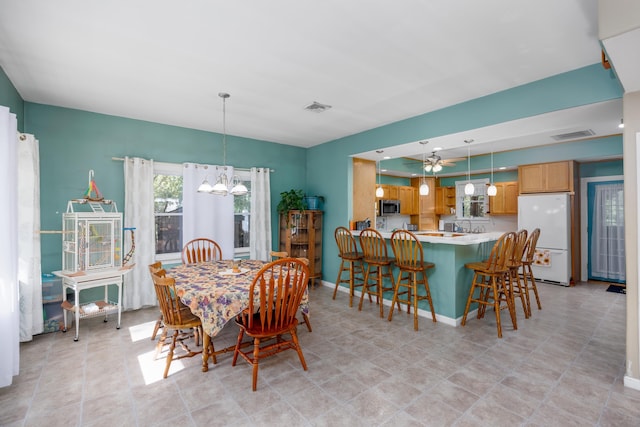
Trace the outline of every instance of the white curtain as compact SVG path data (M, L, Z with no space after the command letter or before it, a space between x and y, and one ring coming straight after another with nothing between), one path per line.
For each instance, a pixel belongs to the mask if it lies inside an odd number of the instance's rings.
M183 244L195 238L209 238L215 241L220 245L224 259L234 259L234 197L229 194L225 196L196 192L199 186L206 178L211 185L215 184L219 174L225 172L230 181L233 176L233 168L227 165L225 171L223 167L208 165L200 165L186 162L183 166Z
M19 214L18 235L18 266L20 317L20 342L32 341L34 334L43 333L43 320L40 236L40 197L39 174L39 146L38 141L33 135L21 134L18 139L18 210Z
M124 164L125 198L124 221L124 228L135 228L135 251L130 262L136 264L131 273L125 275L123 294L123 308L127 310L138 309L145 306L157 305L155 291L148 270L148 265L155 262L155 230L154 207L154 189L153 185L154 171L153 160L125 157ZM130 231L125 231L123 257L128 253L131 247L131 235Z
M598 184L595 188L594 208L592 219L591 248L591 276L596 278L622 281L626 281L624 212L624 200L623 183L611 183L609 184Z
M9 108L0 106L0 161L0 199L5 204L0 211L0 235L3 241L3 252L0 258L0 335L2 343L2 349L0 353L0 387L4 387L12 384L13 377L19 373L19 331L18 286L18 170L18 150L17 123L16 116L10 113Z
M251 191L250 242L250 258L266 261L270 259L271 244L271 213L270 190L270 170L267 168L251 168Z

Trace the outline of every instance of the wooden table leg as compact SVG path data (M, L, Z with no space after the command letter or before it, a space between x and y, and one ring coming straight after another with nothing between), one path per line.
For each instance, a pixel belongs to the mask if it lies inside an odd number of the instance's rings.
M208 370L208 360L210 356L209 352L211 337L205 332L202 334L204 335L203 340L203 346L202 357L203 361L202 368L202 372L207 372Z

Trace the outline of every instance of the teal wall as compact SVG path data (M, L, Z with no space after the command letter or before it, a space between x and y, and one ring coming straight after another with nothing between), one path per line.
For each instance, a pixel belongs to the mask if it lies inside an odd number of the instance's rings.
M137 156L157 161L178 163L187 162L222 164L222 135L213 133L82 111L26 102L25 107L25 126L27 132L36 135L40 142L41 174L41 227L45 230L61 230L61 214L65 212L68 199L82 197L87 188L89 170L94 170L96 182L105 198L115 200L120 212L124 211L124 191L123 162L113 161L111 157ZM302 148L231 136L227 136L227 163L239 167L259 166L275 169L271 176L272 217L277 225L275 206L280 198L279 193L294 188L304 187L305 177L306 150ZM59 235L42 235L42 271L46 272L61 268L61 239ZM277 227L273 226L274 242L277 242Z
M17 118L17 126L19 131L24 132L24 101L2 68L0 66L0 105L8 107L12 113L16 114Z
M307 165L307 187L314 194L323 194L327 199L324 219L323 274L325 279L334 282L339 264L333 234L336 227L347 225L351 217L352 171L351 156L363 152L459 132L558 110L619 98L624 94L619 82L610 70L605 71L599 63L507 90L346 137L313 147L308 150ZM549 148L535 154L525 163L532 163L558 160L558 156ZM608 143L621 145L621 137L615 137ZM564 144L560 144L559 150L564 153Z

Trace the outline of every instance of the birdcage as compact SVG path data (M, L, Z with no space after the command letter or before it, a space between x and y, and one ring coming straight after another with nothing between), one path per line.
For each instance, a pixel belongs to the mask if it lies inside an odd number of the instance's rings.
M122 214L117 212L117 207L114 201L104 200L95 202L84 199L68 201L67 212L63 214L63 237L62 272L66 274L81 272L91 272L122 267Z

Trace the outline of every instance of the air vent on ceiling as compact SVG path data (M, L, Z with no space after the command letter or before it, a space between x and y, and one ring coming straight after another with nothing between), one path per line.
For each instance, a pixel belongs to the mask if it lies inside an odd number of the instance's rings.
M553 139L557 141L561 141L565 140L582 138L587 137L594 135L596 135L594 131L590 129L586 129L588 130L577 131L564 134L560 134L552 136Z
M319 103L315 101L303 108L307 110L318 113L326 111L328 109L333 108L329 105Z

